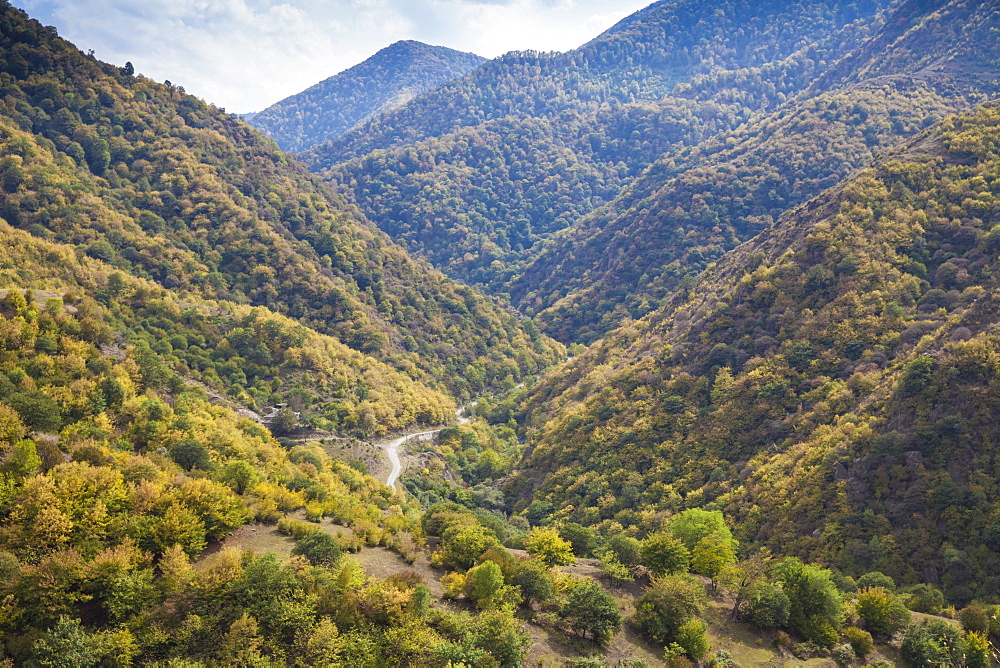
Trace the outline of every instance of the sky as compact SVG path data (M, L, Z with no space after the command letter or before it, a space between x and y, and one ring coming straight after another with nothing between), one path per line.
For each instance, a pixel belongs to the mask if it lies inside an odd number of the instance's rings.
M490 58L515 50L563 51L582 45L624 17L649 4L653 0L15 0L11 2L45 25L54 25L60 34L85 52L92 50L99 59L119 65L132 62L137 72L158 81L168 80L210 103L238 113L258 111L358 63L397 40L410 39L472 52Z

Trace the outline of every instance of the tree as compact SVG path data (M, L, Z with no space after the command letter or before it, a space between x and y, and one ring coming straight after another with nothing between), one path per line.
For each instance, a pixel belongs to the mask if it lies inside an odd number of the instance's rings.
M616 601L595 581L589 580L576 586L567 597L560 610L560 616L569 621L571 627L585 636L589 633L593 639L602 644L606 642L621 628L622 620L621 613Z
M523 663L527 647L531 641L530 636L524 633L520 624L509 612L501 611L484 611L475 618L471 635L472 642L477 647L485 651L498 662L501 668L515 668Z
M641 563L641 545L640 541L632 537L621 534L609 538L605 545L604 550L607 553L613 554L619 563L627 567L635 566Z
M711 648L707 635L707 623L700 619L692 619L682 624L678 630L675 642L683 648L686 655L695 661L699 661L707 655Z
M190 470L196 468L203 470L207 470L211 463L209 452L205 446L196 440L191 438L185 438L174 444L170 451L171 459L180 466L186 470Z
M342 549L336 538L322 530L318 530L299 538L291 552L296 555L303 555L312 565L331 565L340 559L342 555Z
M829 571L805 564L792 556L779 563L776 572L782 584L783 589L789 600L789 613L788 626L808 640L825 646L837 640L837 631L842 623L842 601L838 590L833 582Z
M535 560L525 560L513 577L512 584L520 588L523 599L526 603L533 601L541 603L551 598L555 590L552 575L542 563Z
M646 566L656 576L687 572L689 565L689 551L680 539L669 533L657 533L646 538L641 544L640 552L642 564Z
M874 635L879 636L890 636L906 628L910 621L910 611L896 596L880 587L864 589L858 592L856 602L856 611L866 629Z
M687 574L669 575L654 579L651 586L635 603L636 611L632 621L655 641L665 645L674 641L681 626L702 611L707 603L707 598L704 587L698 580Z
M728 539L717 533L713 533L699 540L691 554L691 568L694 572L711 578L714 588L716 578L726 566L736 561L736 556L734 547L735 541Z
M790 607L789 598L779 585L761 581L750 587L745 593L746 600L739 615L759 629L772 629L782 627L788 623Z
M960 632L948 623L942 620L934 620L925 625L914 625L909 627L901 645L902 656L915 668L930 668L934 666L948 666L961 665L962 645L962 638Z
M470 569L466 575L465 592L482 609L492 608L496 598L504 586L504 578L499 565L492 561L486 561Z
M598 544L598 538L596 532L577 523L569 522L560 526L558 530L560 537L567 541L571 544L574 555L578 557L585 557L591 554L593 550L597 548Z
M537 558L550 567L572 564L575 560L571 544L567 541L561 538L557 530L550 527L536 527L529 532L525 539L525 548L528 553Z
M769 550L763 548L750 555L746 558L735 563L728 564L719 575L719 580L732 596L734 601L731 613L731 618L735 619L741 614L741 610L751 589L763 584L772 564L772 557Z
M730 541L734 553L739 544L733 539L731 531L727 525L721 512L716 510L709 511L698 508L693 508L684 511L672 518L667 526L667 531L681 540L688 551L692 552L699 541L712 534L718 534L722 540Z

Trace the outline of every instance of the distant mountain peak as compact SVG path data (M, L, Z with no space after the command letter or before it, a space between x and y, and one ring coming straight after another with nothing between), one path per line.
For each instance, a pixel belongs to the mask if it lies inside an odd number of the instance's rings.
M338 137L349 130L380 114L403 105L419 95L467 73L486 60L478 55L412 40L400 40L382 49L361 63L318 83L302 92L287 98L258 113L245 115L246 120L273 138L284 150L297 152Z

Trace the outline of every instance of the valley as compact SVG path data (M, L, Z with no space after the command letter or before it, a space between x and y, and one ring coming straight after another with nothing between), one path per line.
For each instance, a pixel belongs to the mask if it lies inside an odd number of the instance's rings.
M646 666L991 666L1000 663L1000 113L1000 11L988 0L658 0L568 52L513 51L493 59L408 39L257 113L242 116L86 52L5 0L0 0L0 666L380 666L640 668Z

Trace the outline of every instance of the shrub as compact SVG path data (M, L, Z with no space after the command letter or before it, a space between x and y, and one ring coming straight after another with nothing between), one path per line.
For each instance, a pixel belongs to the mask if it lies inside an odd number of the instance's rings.
M754 588L747 597L746 603L742 608L742 615L748 622L761 629L770 629L785 626L788 621L790 603L788 597L779 586L769 583L765 583Z
M832 658L837 665L841 667L850 666L854 661L856 657L853 647L849 643L835 647L832 651Z
M304 536L296 541L292 554L304 556L312 565L327 565L332 564L339 560L342 555L342 549L336 538L322 531L315 531Z
M866 629L874 635L883 636L890 636L906 628L910 620L910 610L894 595L883 588L873 588L860 590L857 595L856 610Z
M985 633L969 632L964 637L962 646L965 657L965 668L988 668L992 663L992 654L989 639Z
M707 635L707 624L703 620L697 619L692 619L682 625L678 630L676 638L676 643L682 647L688 657L695 661L699 661L710 651L711 647Z
M604 550L606 554L613 554L619 563L627 567L631 567L639 564L641 560L641 545L640 541L632 537L623 535L618 535L611 538L606 542Z
M574 630L582 632L585 636L589 633L598 643L604 643L620 630L622 623L621 613L616 601L595 581L589 580L573 588L560 610L560 615L568 621Z
M951 665L960 665L962 641L959 631L946 622L939 620L934 620L923 626L911 626L904 637L901 647L902 656L915 668L928 668L932 666Z
M880 588L893 593L896 589L895 581L889 576L877 571L872 571L859 577L855 586L859 590L863 589Z
M961 610L958 614L958 618L961 622L964 630L968 632L988 633L990 629L990 616L985 609L978 605L971 605Z
M528 553L544 562L549 567L572 564L575 560L571 544L560 536L557 530L553 528L538 528L531 530L525 538L525 548Z
M919 584L907 588L903 590L903 599L908 608L913 611L931 614L939 614L945 605L944 596L939 590L928 584Z
M856 656L862 658L869 654L874 648L874 644L872 636L868 631L852 626L844 629L843 633L844 639L848 641L853 649Z
M704 586L696 579L686 574L666 576L654 580L652 585L635 603L636 611L632 621L655 641L665 644L674 641L681 626L693 617L701 612L707 602Z
M659 576L687 572L690 556L689 551L680 539L669 533L652 534L642 542L640 550L641 562L654 574Z

